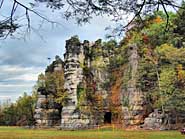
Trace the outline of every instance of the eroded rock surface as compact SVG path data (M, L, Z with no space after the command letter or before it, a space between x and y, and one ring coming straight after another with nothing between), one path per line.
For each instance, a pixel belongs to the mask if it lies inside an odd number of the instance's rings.
M49 87L47 87L44 85L39 87L38 89L38 93L37 97L38 97L36 105L34 119L35 117L36 122L36 126L39 127L50 127L60 125L61 115L61 106L55 102L54 97L56 95L56 91L53 84L50 84ZM58 72L62 72L63 70L63 62L57 55L55 59L52 64L48 66L45 72L45 78L47 78L51 73Z
M154 113L146 97L147 92L142 91L138 86L139 79L138 77L139 73L138 70L140 63L140 57L137 45L135 44L130 44L124 51L127 56L122 64L118 65L114 61L110 62L115 55L116 50L115 46L111 47L104 46L100 39L95 42L91 43L85 39L84 43L79 41L78 37L75 36L66 41L66 51L64 55L64 61L61 61L57 56L55 61L47 68L46 73L50 72L51 73L63 71L64 73L64 79L63 90L67 95L67 102L65 103L56 104L54 96L57 96L56 86L49 84L48 88L43 87L38 89L38 99L35 112L35 116L38 126L42 125L49 126L58 125L55 123L60 123L61 130L62 129L72 130L77 129L92 128L98 125L109 124L114 124L126 128L130 126L141 126L145 128L153 129L160 128L162 123L160 114Z

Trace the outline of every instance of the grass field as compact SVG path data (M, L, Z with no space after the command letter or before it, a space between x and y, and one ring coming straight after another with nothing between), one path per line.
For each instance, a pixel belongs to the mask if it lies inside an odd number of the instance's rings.
M131 131L115 130L116 131L109 130L99 130L101 131L93 130L75 131L71 131L51 130L41 130L35 129L35 130L19 128L17 127L0 127L0 139L185 139L185 135L181 135L178 131Z

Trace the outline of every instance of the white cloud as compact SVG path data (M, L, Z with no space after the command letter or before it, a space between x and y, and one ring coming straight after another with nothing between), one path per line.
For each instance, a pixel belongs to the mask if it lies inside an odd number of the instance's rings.
M37 79L38 74L44 71L44 67L25 67L17 65L0 65L0 100L4 99L7 97L8 97L13 101L14 101L24 92L30 93Z
M0 87L3 91L3 89L7 89L12 90L10 89L20 88L18 87L22 88L31 87L29 86L34 84L32 83L26 84L20 83L22 84L0 84Z
M0 96L0 99L6 99L11 98L11 96Z
M7 79L10 80L15 80L20 81L18 80L29 81L36 81L38 76L38 73L31 73L29 74L24 74L16 77L10 78Z
M43 69L43 67L24 67L17 65L0 65L0 82L3 82L5 84L11 81L21 82L30 81L36 81L37 79L38 74L42 72L43 72L44 67Z
M37 70L41 70L43 68L37 67L22 67L18 65L0 65L0 73L4 72L11 73L18 73L23 72L21 73L25 72L28 72Z

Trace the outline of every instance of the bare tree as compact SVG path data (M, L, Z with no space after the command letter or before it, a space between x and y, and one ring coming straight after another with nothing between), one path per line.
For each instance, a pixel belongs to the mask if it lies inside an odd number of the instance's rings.
M0 34L1 34L6 31L4 30L9 30L9 34L15 31L18 26L14 22L14 17L16 10L18 6L24 8L25 12L25 16L27 20L27 27L30 28L30 18L29 13L31 12L35 14L44 20L49 21L47 22L56 23L53 21L48 20L48 18L39 13L34 10L33 9L36 3L46 3L46 6L49 8L60 10L63 12L64 18L68 19L72 18L76 19L77 23L80 24L88 22L95 16L107 16L111 18L111 19L116 22L120 24L119 25L116 29L117 35L121 35L122 33L136 18L141 20L141 22L144 15L149 15L156 11L160 10L159 9L163 10L166 15L166 27L168 27L169 21L168 9L172 8L175 10L182 8L179 3L181 3L174 0L36 0L32 3L30 3L30 7L26 6L17 0L12 0L12 4L11 13L8 18L4 21L0 21ZM0 0L0 9L1 11L3 5L5 2L4 0ZM131 17L127 23L124 23L126 17Z

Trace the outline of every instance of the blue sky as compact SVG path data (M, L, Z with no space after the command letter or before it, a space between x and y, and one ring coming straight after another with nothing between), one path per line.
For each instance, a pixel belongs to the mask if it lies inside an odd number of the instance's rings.
M25 92L30 93L39 73L44 72L45 69L49 62L47 59L49 57L54 59L55 55L59 55L63 58L64 51L65 45L65 40L69 38L74 35L78 35L81 40L88 39L86 40L94 41L100 38L105 38L106 33L104 29L110 24L109 18L98 17L100 18L95 17L90 23L82 26L78 26L73 20L67 21L61 18L61 15L58 11L52 12L41 5L39 8L39 12L45 13L48 19L56 21L62 25L51 25L50 23L44 22L40 29L40 25L43 21L38 17L33 14L30 14L31 20L31 25L33 28L31 32L24 35L18 35L27 29L23 27L15 34L16 38L8 38L5 40L0 40L0 100L10 98L13 102L21 95ZM11 2L7 2L4 6L2 11L0 15L1 20L5 16L9 14L9 9L12 4ZM18 15L23 12L25 10L18 8L17 16ZM26 20L21 20L22 25L26 24ZM21 38L21 39L18 38L25 36L25 39Z

